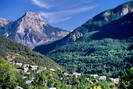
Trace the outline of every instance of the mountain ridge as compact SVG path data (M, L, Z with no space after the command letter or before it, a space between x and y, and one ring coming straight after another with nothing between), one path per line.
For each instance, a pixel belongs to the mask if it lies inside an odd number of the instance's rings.
M46 45L41 45L36 47L35 50L40 52L44 54L46 54L51 51L55 49L64 45L70 44L74 42L84 35L85 33L97 30L102 26L111 22L118 19L127 14L133 12L133 1L128 1L130 2L127 2L118 6L115 8L104 11L99 14L95 16L91 19L89 20L85 23L79 27L74 30L66 36L65 37L61 39ZM48 47L49 49L47 50L46 48ZM39 51L42 49L43 49L43 51ZM106 15L108 16L105 16Z
M98 24L99 27L94 27L95 29L90 30L92 31L86 31L88 30L82 27L80 28L82 29L74 30L79 34L78 37L81 34L77 32L81 30L83 31L81 32L85 32L84 34L73 42L74 41L69 41L67 37L71 34L71 33L62 39L54 42L50 44L46 45L39 46L34 49L34 50L43 54L45 54L51 58L59 64L65 67L68 71L73 72L79 72L93 74L97 74L110 76L117 77L124 71L133 65L129 60L127 63L126 59L128 59L132 58L133 53L131 49L132 49L133 42L133 30L132 32L133 24L133 19L132 21L133 16L133 12L129 12L129 13L125 15L118 17L120 16L113 18L116 19L108 23L102 23L103 25L104 26L100 26L99 21L102 22L104 22L104 20L103 19L99 20L97 24ZM130 2L131 4L131 10L133 7L133 1L132 1L125 4L124 5L128 5ZM95 23L95 20L94 22L91 23ZM123 4L121 5L122 7L123 5ZM87 25L86 28L88 27Z
M5 29L1 35L2 36L6 37L7 38L11 38L9 39L15 40L19 43L20 43L28 47L33 48L38 45L44 43L46 43L50 41L54 41L60 39L65 36L70 32L68 31L67 31L57 28L53 27L47 23L47 21L43 19L43 18L40 14L33 12L26 12L24 15L15 21L12 22L5 26Z
M98 74L103 75L116 77L118 76L127 69L133 65L132 62L125 60L132 58L133 54L133 50L127 50L132 47L133 43L133 29L132 31L133 26L133 22L132 17L133 19L133 13L129 13L129 14L121 18L120 19L106 25L107 26L100 27L102 28L98 30L100 31L94 31L90 33L86 33L86 35L80 38L80 39L73 43L66 45L60 47L51 51L46 55L51 58L56 62L61 65L65 67L68 71L73 72L73 71L92 74ZM131 23L125 23L125 21L129 21ZM111 29L109 28L112 27ZM111 30L114 29L113 31Z
M53 68L57 70L62 70L62 68L51 59L45 56L33 51L29 48L26 47L21 44L17 43L14 41L7 38L1 37L0 38L0 50L1 48L0 52L0 54L1 52L0 57L4 58L9 61L12 62L14 61L20 63L28 64L32 64L41 66L49 68Z

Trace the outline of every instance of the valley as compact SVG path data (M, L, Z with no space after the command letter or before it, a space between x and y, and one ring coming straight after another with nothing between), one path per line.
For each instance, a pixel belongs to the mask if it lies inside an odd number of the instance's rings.
M133 3L132 1L123 4L113 9L105 11L88 21L80 27L79 27L62 39L56 41L48 44L44 45L37 46L34 50L41 53L46 55L51 58L57 63L65 67L68 71L72 72L76 72L93 74L99 74L113 77L117 77L127 70L128 68L132 67L132 63L131 61L127 61L127 59L132 60L133 52L132 50L128 50L129 47L133 45L133 29L132 31L133 25L133 19L132 21L133 15L132 11L133 7ZM124 9L128 9L128 12L124 14ZM105 13L110 13L106 16ZM118 10L117 12L115 11Z
M4 18L0 18L0 89L133 89L133 1L129 1L118 6L114 8L106 10L96 15L75 29L71 33L70 31L55 27L52 24L59 21L66 21L74 18L65 16L73 14L78 14L81 10L85 11L91 10L92 7L81 8L74 10L70 10L53 12L49 12L48 10L52 11L46 4L44 7L44 3L40 3L39 1L33 0L35 5L40 5L41 10L45 9L43 14L36 8L39 13L28 11L22 16L18 19L14 21L11 21ZM52 16L56 16L56 19L48 19ZM64 23L62 22L60 26L63 26ZM78 18L80 19L75 21L81 20L83 18ZM64 24L69 27L67 23ZM53 23L49 22L52 20ZM55 1L51 0L49 1ZM72 24L75 25L75 23Z

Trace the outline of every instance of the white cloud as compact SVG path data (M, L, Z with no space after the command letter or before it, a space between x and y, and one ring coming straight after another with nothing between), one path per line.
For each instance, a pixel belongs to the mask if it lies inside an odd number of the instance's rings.
M71 19L73 17L61 17L63 18L60 17L58 18L51 18L50 17L49 22L54 23L56 23L66 21Z
M45 8L49 8L51 6L46 3L39 0L32 0L33 4L34 4L40 7Z
M97 7L95 6L86 6L78 8L77 8L70 10L62 11L58 13L62 13L70 15L75 14L76 14L87 11L91 10Z
M40 12L40 14L46 18L47 18L48 21L52 23L56 23L61 22L68 20L70 20L72 17L72 15L79 14L79 13L89 11L94 9L98 6L81 6L83 7L69 9L67 10L58 11L52 12L46 12L46 13L44 12Z
M50 12L52 13L48 13L40 12L40 16L41 15L45 17L45 20L46 18L48 22L52 23L56 23L66 21L71 19L73 17L69 16L65 16L61 15L63 16L59 15L54 15L54 13Z

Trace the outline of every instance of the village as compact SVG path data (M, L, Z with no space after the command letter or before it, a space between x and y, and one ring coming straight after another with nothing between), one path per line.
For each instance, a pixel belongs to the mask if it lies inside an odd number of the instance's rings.
M38 74L44 72L46 71L44 70L48 70L52 72L57 72L59 71L53 68L48 68L44 67L40 68L40 66L28 64L19 63L14 61L10 63L14 64L12 65L15 65L18 71L23 74L22 79L24 79L26 84L30 85L36 78L35 78L34 74ZM120 82L119 78L109 78L106 76L100 76L96 74L90 74L90 77L98 80L99 81L109 81L115 84L119 84L119 80ZM81 73L73 72L75 73L62 72L63 77L60 77L61 82L63 79L68 79L68 81L70 77L75 76L75 78L78 78L83 75ZM49 89L59 89L57 87L51 86L53 87L49 87ZM86 78L86 80L87 80L91 83L93 84L94 83L90 81L90 78ZM17 86L17 89L25 89L20 86Z

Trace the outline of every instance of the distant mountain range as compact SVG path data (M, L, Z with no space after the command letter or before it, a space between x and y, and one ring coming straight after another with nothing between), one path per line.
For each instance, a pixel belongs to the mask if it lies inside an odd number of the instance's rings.
M84 24L76 29L65 37L64 38L54 42L36 47L34 50L43 54L47 55L59 64L65 67L68 71L73 72L78 72L87 73L98 74L116 77L117 76L124 71L129 67L133 66L132 60L133 52L132 50L133 42L133 0L129 2L125 3L113 9L108 10L101 13L89 20Z
M46 21L37 13L31 12L27 12L26 14L17 20L13 22L10 21L3 18L0 18L0 36L3 37L9 38L18 42L19 43L20 43L28 47L33 48L38 45L40 45L40 44L49 42L54 41L60 39L65 36L69 33L68 31L53 27L46 22L48 21Z

